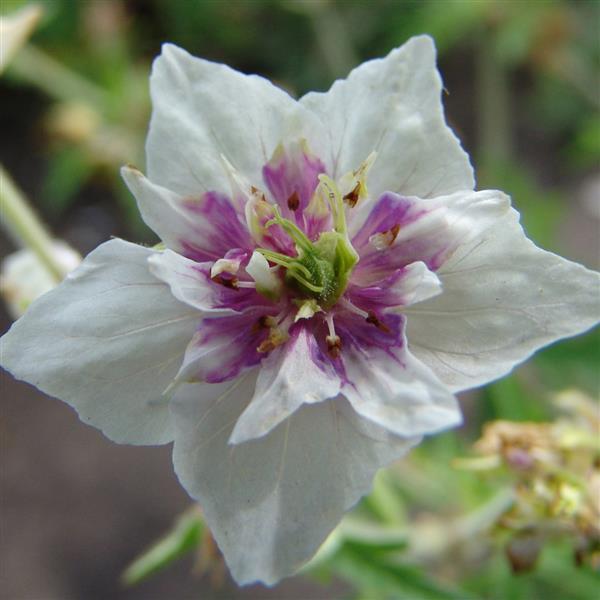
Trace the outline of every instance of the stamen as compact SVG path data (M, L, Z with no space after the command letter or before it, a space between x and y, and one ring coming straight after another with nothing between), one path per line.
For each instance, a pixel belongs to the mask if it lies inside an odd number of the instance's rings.
M389 327L379 320L374 311L369 311L365 322L372 324L385 333L392 333Z
M325 319L326 322L328 327L330 337L337 337L335 330L334 322L333 320L333 316L330 312L326 314Z
M269 326L270 330L269 336L256 348L259 353L266 353L271 351L278 346L284 344L289 338L288 330L292 322L292 316L286 312L287 316L278 324L276 324L278 318L282 313L276 317L269 317L263 322ZM258 322L262 322L260 318Z
M340 233L347 234L346 227L345 210L343 200L340 192L335 182L325 174L321 174L319 177L320 184L325 188L327 197L332 211L335 230Z
M374 234L369 238L369 242L378 250L383 250L389 248L394 242L400 230L400 226L401 225L397 224L388 230L378 233Z
M369 313L363 310L356 306L346 298L343 297L338 300L338 305L344 308L350 312L358 315L363 318L368 319Z
M257 333L263 329L272 328L276 326L276 318L270 315L263 315L256 321L252 327L252 333Z
M328 313L325 318L328 328L330 334L326 337L326 341L328 353L331 358L337 359L340 354L342 345L340 337L336 333L332 314Z
M294 191L288 199L287 202L288 208L293 211L296 211L299 207L300 203L300 199L299 195L297 191Z
M343 196L343 199L351 208L355 207L358 202L360 195L362 185L359 180L356 185L350 192Z
M220 275L217 275L211 278L212 281L229 289L239 290L239 285L239 281L237 277L228 278L224 278L224 277Z

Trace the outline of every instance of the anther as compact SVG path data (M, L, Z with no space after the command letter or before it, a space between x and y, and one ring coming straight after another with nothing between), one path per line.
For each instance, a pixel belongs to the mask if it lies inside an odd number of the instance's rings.
M252 333L257 333L264 329L268 329L272 327L276 326L276 321L275 317L268 315L264 315L257 319L252 328Z
M340 337L336 333L332 314L328 313L325 318L326 323L328 327L329 336L328 334L325 339L327 346L327 351L331 358L337 359L340 354L342 345Z
M278 327L275 327L271 329L268 337L260 343L257 348L257 352L262 353L267 353L284 343L289 339L288 332Z
M352 208L356 206L360 196L361 186L360 180L351 191L343 196L343 200Z
M390 328L382 322L378 318L373 311L369 311L366 318L366 322L372 324L379 329L385 333L391 333Z
M237 277L228 278L224 278L224 277L220 275L217 275L211 278L212 281L229 289L239 290L239 281Z
M394 242L400 230L400 225L396 224L390 229L373 235L369 238L369 242L378 250L383 250L390 247Z
M299 208L300 204L300 199L299 195L297 191L294 191L290 196L287 201L287 205L288 207L291 211L295 211Z
M336 335L332 336L328 335L326 338L327 349L328 353L331 358L336 359L340 356L342 346L340 337Z

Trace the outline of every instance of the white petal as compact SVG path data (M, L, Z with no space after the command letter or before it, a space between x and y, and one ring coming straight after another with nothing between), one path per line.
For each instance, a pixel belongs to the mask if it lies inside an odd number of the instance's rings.
M200 397L206 386L196 393L196 385L185 385L173 399L173 411L176 433L174 460L176 471L183 485L202 507L207 521L233 575L239 584L261 581L269 585L292 573L311 557L344 514L370 489L373 476L377 470L405 454L419 439L401 439L359 418L342 398L301 407L267 436L239 445L228 445L232 429L248 402L252 382L242 379L229 393L209 401Z
M578 334L596 324L600 316L600 278L598 274L537 247L524 236L517 211L511 210L460 248L438 272L443 288L442 295L406 310L408 321L407 337L412 351L438 375L452 390L462 390L480 385L504 375L539 348L558 339Z
M195 58L173 45L165 44L160 57L154 62L151 80L151 91L153 110L146 150L149 177L155 182L184 195L213 190L224 192L229 191L229 178L220 156L224 156L236 170L249 178L251 183L259 187L262 181L261 169L269 160L278 143L291 136L319 140L305 128L311 119L315 123L312 129L317 130L316 119L286 93L266 80L255 75L246 76L226 66Z
M218 293L221 289L215 284L211 284L209 279L210 267L208 263L197 263L170 250L166 250L162 252L157 252L149 256L148 261L149 269L155 277L168 284L175 298L203 312L233 313L234 311L228 308L218 307L219 303Z
M427 198L475 187L472 168L456 137L445 123L441 101L442 83L435 64L436 60L434 43L428 36L419 36L411 39L403 46L391 52L386 58L367 62L355 69L346 80L336 82L326 94L311 93L303 97L300 102L321 116L326 134L330 137L333 153L334 177L357 168L373 150L377 152L378 157L371 170L368 181L371 198L387 191Z
M365 352L360 352L350 348L344 349L344 366L350 384L343 387L342 392L349 400L358 413L399 436L411 436L435 433L460 424L462 420L460 409L454 396L439 380L431 370L406 351L391 348L387 351L374 347Z
M113 441L137 444L164 444L172 439L167 403L162 394L177 372L198 320L197 312L175 300L167 286L151 275L146 262L152 251L120 240L111 240L93 251L75 271L68 275L63 283L34 302L24 316L16 322L2 340L1 364L17 378L29 382L48 394L60 398L74 407L83 421L100 429Z
M192 197L185 197L152 182L136 169L131 167L123 167L120 172L130 190L135 197L142 216L147 225L154 230L168 248L200 261L221 259L230 249L237 247L250 247L251 241L242 215L238 215L235 207L226 196L214 194L204 195L198 193Z
M231 436L230 443L237 444L265 435L304 404L316 403L338 395L340 388L340 382L335 372L323 358L314 337L305 327L300 326L295 329L288 341L278 349L272 352L268 358L262 362L253 399L238 421Z
M411 305L428 299L436 296L442 293L442 285L438 276L433 272L429 270L423 262L418 261L408 265L404 270L403 276L399 280L395 286L389 292L403 297L403 306Z

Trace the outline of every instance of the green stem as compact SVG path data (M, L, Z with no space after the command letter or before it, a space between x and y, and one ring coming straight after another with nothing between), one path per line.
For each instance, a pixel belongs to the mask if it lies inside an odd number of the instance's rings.
M0 205L2 220L2 224L8 232L20 240L24 246L30 249L58 282L62 281L66 273L60 264L55 259L52 239L30 206L22 192L18 188L4 168L0 164Z
M478 151L480 163L485 170L499 164L504 164L512 157L513 145L511 123L509 74L506 66L496 55L495 46L496 38L493 31L486 31L481 34L479 47L476 57L477 115L478 127Z
M29 44L21 48L11 64L11 72L23 80L28 82L41 89L56 99L68 102L77 99L88 103L98 110L103 110L107 105L107 95L103 90L35 47Z

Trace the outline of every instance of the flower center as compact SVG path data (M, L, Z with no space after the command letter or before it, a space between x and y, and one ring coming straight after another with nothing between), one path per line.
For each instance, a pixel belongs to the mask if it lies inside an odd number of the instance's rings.
M334 227L332 231L322 232L316 242L311 241L301 229L292 221L282 217L277 206L272 206L273 216L265 225L266 229L278 225L291 238L295 246L296 256L290 256L265 248L256 248L266 259L286 269L284 280L287 287L295 292L297 296L316 300L319 306L326 309L334 305L346 289L352 270L358 261L358 255L350 243L347 232L344 199L337 186L327 175L321 174L319 178L320 182L316 192L329 206L332 214Z

